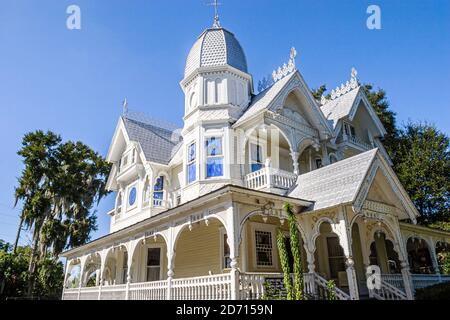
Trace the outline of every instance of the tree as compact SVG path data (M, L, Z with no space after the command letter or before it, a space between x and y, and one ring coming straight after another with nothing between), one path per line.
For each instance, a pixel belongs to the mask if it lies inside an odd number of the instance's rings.
M23 297L26 295L29 276L28 267L31 256L31 246L17 247L15 252L11 252L12 247L8 245L0 249L0 300L9 297ZM62 286L64 278L63 266L62 263L51 257L47 256L38 263L37 270L37 279L33 294L42 298L58 299L61 295Z
M316 89L312 89L311 92L313 96L316 100L320 101L322 96L327 89L326 90L326 85L321 85L320 87Z
M449 137L438 130L435 126L421 123L416 124L409 122L400 131L395 146L395 151L393 160L394 164L394 168L399 178L421 215L419 222L427 225L434 224L435 226L448 224L450 221L450 169L449 146Z
M27 229L33 230L32 235L33 244L31 248L31 256L29 262L29 276L28 295L33 294L34 282L37 273L36 266L49 254L53 257L57 257L64 249L85 244L90 238L90 233L96 229L96 214L90 212L95 202L99 202L107 193L105 189L106 179L110 166L102 157L81 142L68 142L62 143L59 135L49 132L36 131L25 135L22 144L22 149L17 153L22 157L25 166L20 177L18 186L15 191L16 203L22 200L23 206L18 235L23 223Z
M362 88L372 106L387 132L387 134L385 135L383 143L390 156L392 157L395 145L398 132L396 125L396 114L390 109L390 105L388 99L387 101L386 93L383 89L379 89L375 90L372 84L363 84Z

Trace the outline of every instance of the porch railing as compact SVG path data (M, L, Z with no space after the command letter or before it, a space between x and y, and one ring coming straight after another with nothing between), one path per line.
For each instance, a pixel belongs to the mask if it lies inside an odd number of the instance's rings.
M161 281L157 281L138 283L131 283L129 286L129 300L163 300L167 299L168 281L163 280Z
M257 190L266 188L289 189L295 184L297 180L297 176L293 173L289 172L279 169L269 167L265 167L257 171L247 174L245 178L245 183L247 188Z
M408 298L405 292L386 282L382 280L381 281L381 285L379 289L375 289L369 290L369 296L373 297L379 300L408 300Z
M218 275L214 275L201 277L178 279L173 279L171 285L171 299L178 300L227 300L231 299L231 274L220 274Z
M414 290L430 286L444 282L446 282L450 281L450 275L430 274L412 274L411 276Z

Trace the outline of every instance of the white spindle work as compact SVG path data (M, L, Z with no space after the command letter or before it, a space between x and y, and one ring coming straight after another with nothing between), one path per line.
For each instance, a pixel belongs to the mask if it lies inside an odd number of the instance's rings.
M190 278L177 279L173 279L171 285L171 296L173 300L231 300L231 274L220 274L218 275L214 275Z
M269 167L266 167L254 172L248 174L245 178L246 187L250 189L260 190L261 189L268 188L289 189L296 183L297 179L297 175L283 170Z
M379 300L408 300L408 298L405 292L386 282L382 280L381 281L381 285L380 289L375 289L369 290L369 295Z
M168 284L166 280L158 281L138 283L131 283L129 287L129 300L165 300L167 296L167 292Z

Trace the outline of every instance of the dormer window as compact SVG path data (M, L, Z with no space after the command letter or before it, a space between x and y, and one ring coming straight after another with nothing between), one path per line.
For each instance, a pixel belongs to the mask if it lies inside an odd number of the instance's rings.
M206 173L207 177L218 177L223 176L223 158L222 137L211 137L206 139L206 153L207 157L206 162Z
M316 168L318 169L322 167L323 166L322 163L322 159L320 158L316 158L315 160Z
M153 204L155 207L159 207L163 206L164 198L164 176L159 176L161 177L158 177L154 186L153 199Z
M356 135L356 134L354 126L352 126L352 125L348 123L344 123L344 131L345 135L353 137L357 136Z
M188 154L187 165L187 178L188 184L193 182L196 181L196 143L194 142L189 145L187 150Z

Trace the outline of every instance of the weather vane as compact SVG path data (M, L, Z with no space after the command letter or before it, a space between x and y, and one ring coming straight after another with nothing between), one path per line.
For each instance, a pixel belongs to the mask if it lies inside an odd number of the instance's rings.
M207 5L212 6L214 6L215 14L214 18L214 22L213 27L215 28L219 28L220 26L219 16L218 9L219 6L223 4L220 3L216 0L215 0L212 2L207 4Z

